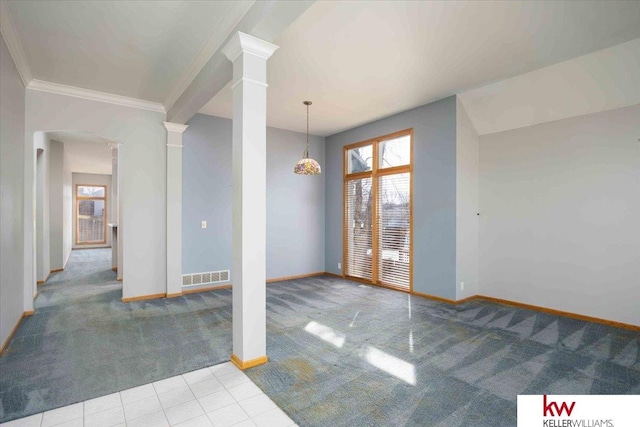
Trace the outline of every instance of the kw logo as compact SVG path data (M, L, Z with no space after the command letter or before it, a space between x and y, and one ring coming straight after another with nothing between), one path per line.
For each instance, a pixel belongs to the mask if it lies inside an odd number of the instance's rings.
M571 414L575 406L576 402L571 402L570 407L566 402L562 402L559 407L557 402L551 401L547 404L547 395L543 395L543 416L562 416L563 412L566 412L567 416L571 416Z

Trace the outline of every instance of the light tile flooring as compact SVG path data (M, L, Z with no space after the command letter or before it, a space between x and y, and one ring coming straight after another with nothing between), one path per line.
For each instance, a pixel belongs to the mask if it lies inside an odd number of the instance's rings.
M225 427L229 426L242 427L281 427L296 426L293 421L241 371L228 362L141 386L1 424L0 427L48 427L52 426L65 427L109 427L113 426L144 427L164 427L169 426L192 427Z

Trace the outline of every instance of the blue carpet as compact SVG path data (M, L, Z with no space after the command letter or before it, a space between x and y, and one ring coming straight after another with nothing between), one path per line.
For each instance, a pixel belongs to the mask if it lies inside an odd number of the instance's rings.
M640 336L637 332L480 301L454 306L326 276L267 285L267 349L270 363L246 371L253 381L301 426L516 426L516 395L523 394L640 394ZM210 291L178 298L121 304L121 287L110 268L110 250L74 251L67 269L39 287L35 316L25 319L0 362L0 423L5 421L147 383L228 360L231 350L231 290Z
M301 426L516 426L516 399L518 394L640 394L640 336L637 332L481 301L454 306L389 290L329 277L280 282L267 287L268 317L267 347L270 363L251 369L246 374Z
M6 421L148 383L229 360L231 352L231 290L224 290L188 295L179 298L150 300L125 304L121 302L122 287L111 267L111 249L74 250L64 272L52 274L46 284L38 287L39 294L35 302L36 314L24 319L9 346L0 358L0 422Z

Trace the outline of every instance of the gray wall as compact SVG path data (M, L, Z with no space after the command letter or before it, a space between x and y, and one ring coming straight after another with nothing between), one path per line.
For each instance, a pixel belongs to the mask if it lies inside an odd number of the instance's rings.
M336 266L342 260L343 246L343 146L409 128L414 128L414 142L413 255L413 287L414 291L451 299L456 299L456 96L448 98L349 130L326 138L326 166L323 173L326 178L326 249L325 253L326 271L338 274L343 274Z
M627 323L640 325L640 142L640 105L552 122L480 137L480 294Z
M0 246L0 347L4 344L9 334L20 318L23 312L24 302L23 271L23 212L24 178L23 174L25 118L25 89L2 37L0 35Z
M72 250L72 236L74 210L73 201L72 176L72 172L70 167L70 163L67 158L67 153L63 148L63 177L62 181L63 189L62 197L63 215L63 264L62 268L65 268Z
M462 299L478 294L478 265L479 205L478 183L479 179L479 138L471 121L459 97L457 97L457 115L456 126L457 146L456 155L457 159L456 192L456 244L457 284L456 299Z
M64 171L64 145L62 142L51 140L49 146L50 146L49 167L49 194L50 248L50 270L62 269L66 260L64 252L64 232L63 227L64 201L63 197L64 191L63 187Z
M231 168L232 120L198 114L191 119L183 137L183 274L231 269L232 261L232 239L231 232L232 210L232 179ZM267 127L267 278L273 278L319 272L324 271L324 190L325 174L318 176L301 176L293 174L293 167L304 151L305 135ZM324 167L324 138L311 137L311 154ZM201 229L200 222L207 220L207 229Z
M38 282L43 282L48 278L50 271L50 242L49 201L50 181L49 183L50 149L50 138L45 132L37 132L34 137L34 142L36 149L36 262L36 277Z

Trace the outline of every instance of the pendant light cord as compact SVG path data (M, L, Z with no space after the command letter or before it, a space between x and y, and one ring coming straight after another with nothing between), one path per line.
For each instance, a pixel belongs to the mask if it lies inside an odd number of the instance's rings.
M306 105L307 111L307 122L306 149L303 156L305 158L309 158L309 105L311 105L311 101L305 101L304 104Z
M309 157L309 104L311 104L309 101L305 102L305 103L307 107L307 148L304 152L304 156L307 160Z

